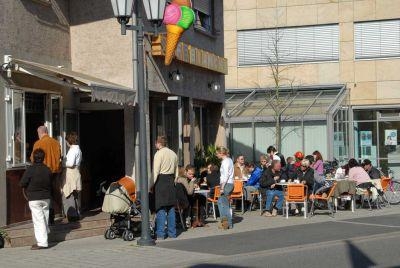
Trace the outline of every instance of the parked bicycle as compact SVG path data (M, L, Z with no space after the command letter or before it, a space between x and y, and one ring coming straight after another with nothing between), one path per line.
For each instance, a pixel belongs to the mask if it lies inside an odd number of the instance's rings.
M388 170L388 177L390 178L390 182L387 189L385 193L385 197L388 202L392 205L395 205L400 203L400 181L396 180L393 175L393 171L389 169Z

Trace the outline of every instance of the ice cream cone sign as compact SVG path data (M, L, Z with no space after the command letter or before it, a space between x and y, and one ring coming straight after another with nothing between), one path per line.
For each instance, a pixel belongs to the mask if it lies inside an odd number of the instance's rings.
M165 57L165 65L170 65L172 61L177 46L180 38L185 30L187 30L193 23L195 16L194 12L191 8L191 0L173 0L171 4L166 7L164 14L164 18L163 22L166 26L167 32L166 44Z

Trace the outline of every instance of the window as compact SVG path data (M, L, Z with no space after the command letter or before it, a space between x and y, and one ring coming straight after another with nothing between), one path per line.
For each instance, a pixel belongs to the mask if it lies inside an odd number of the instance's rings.
M335 61L339 60L339 28L338 24L333 24L329 25L323 25L299 27L238 31L238 56L239 66L254 65L265 65L276 62L283 63L297 63L327 61Z
M396 57L400 57L400 20L387 20L385 21L361 22L355 24L354 28L355 48L355 59L364 59L379 58Z
M24 165L29 162L34 142L38 139L37 134L37 127L44 124L48 126L50 135L60 140L61 136L61 125L60 114L62 110L61 103L61 96L57 95L52 95L41 93L26 92L18 89L13 89L6 88L6 123L7 145L7 155L6 157L7 167Z
M211 2L213 0L194 0L193 3L193 8L196 16L195 21L195 28L200 28L198 29L204 30L208 32L212 32L212 7Z

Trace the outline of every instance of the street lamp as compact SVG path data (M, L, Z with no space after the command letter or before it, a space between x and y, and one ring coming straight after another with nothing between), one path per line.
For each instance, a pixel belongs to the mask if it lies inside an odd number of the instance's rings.
M140 197L142 218L141 227L141 238L137 241L138 245L146 246L156 244L150 235L149 216L148 182L147 155L146 123L145 108L146 99L144 79L144 49L143 40L144 38L143 23L140 12L140 8L139 2L143 3L148 20L154 25L155 29L159 23L163 20L164 10L165 10L166 0L136 0L135 10L134 10L134 0L111 0L111 2L115 16L121 25L121 34L125 35L127 30L137 31L137 36L136 40L137 48L137 73L133 73L133 76L137 75L138 87L139 123L139 169ZM136 18L136 25L127 25L132 15L133 10L135 11ZM135 63L136 59L133 57L133 63Z

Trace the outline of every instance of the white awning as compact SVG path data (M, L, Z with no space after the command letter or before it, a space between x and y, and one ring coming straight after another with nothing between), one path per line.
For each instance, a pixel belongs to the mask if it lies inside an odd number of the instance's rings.
M91 94L92 102L96 101L100 101L123 105L134 105L135 101L136 91L130 88L126 87L110 82L91 76L81 73L53 66L17 59L13 59L11 63L15 66L15 69L21 72L67 87L76 88L84 92L90 92Z

